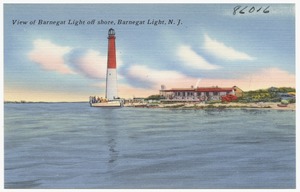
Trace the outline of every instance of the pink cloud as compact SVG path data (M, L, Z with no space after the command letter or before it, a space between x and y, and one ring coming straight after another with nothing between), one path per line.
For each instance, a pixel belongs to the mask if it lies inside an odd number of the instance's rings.
M106 54L102 54L101 52L95 50L89 49L87 52L76 61L76 66L78 70L78 72L88 77L92 78L101 79L106 77L107 63L107 58ZM117 57L117 65L118 69L122 64L122 61L118 55ZM122 76L118 75L118 79L122 78L120 77Z
M88 50L87 53L80 58L78 60L77 64L76 64L80 72L89 77L94 78L105 78L106 74L106 70L107 60L106 56L101 54L100 52L93 50Z
M32 51L28 54L29 59L34 62L40 65L43 69L51 71L55 71L64 74L72 74L76 73L64 62L64 56L72 50L72 48L65 46L60 46L55 44L48 40L38 39L33 42L34 47Z

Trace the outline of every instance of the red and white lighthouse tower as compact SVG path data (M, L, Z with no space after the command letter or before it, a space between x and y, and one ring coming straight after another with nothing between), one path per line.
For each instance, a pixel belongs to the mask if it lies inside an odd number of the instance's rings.
M117 87L117 80L116 61L116 53L115 42L116 36L115 38L115 33L114 29L110 28L108 32L108 50L107 65L106 84L106 99L111 100L118 98Z

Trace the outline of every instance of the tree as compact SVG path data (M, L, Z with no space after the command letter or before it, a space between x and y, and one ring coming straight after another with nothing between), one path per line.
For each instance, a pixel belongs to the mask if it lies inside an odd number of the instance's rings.
M157 100L164 99L164 97L160 95L152 95L148 96L145 100Z

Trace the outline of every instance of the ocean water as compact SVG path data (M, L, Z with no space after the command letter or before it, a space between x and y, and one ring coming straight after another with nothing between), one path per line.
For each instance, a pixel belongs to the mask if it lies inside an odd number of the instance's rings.
M127 108L115 109L93 108L87 103L37 103L35 104L4 104L4 180L5 188L69 189L97 188L101 189L124 188L153 188L216 189L241 188L245 189L286 188L296 188L295 131L295 111L257 110L238 109L212 110L151 109L143 108Z

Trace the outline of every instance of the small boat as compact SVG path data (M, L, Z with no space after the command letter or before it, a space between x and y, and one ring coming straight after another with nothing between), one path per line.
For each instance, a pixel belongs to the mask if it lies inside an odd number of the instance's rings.
M123 107L123 101L121 100L109 100L111 101L97 102L90 102L90 106L93 107Z
M289 105L287 104L277 104L278 107L287 107Z

